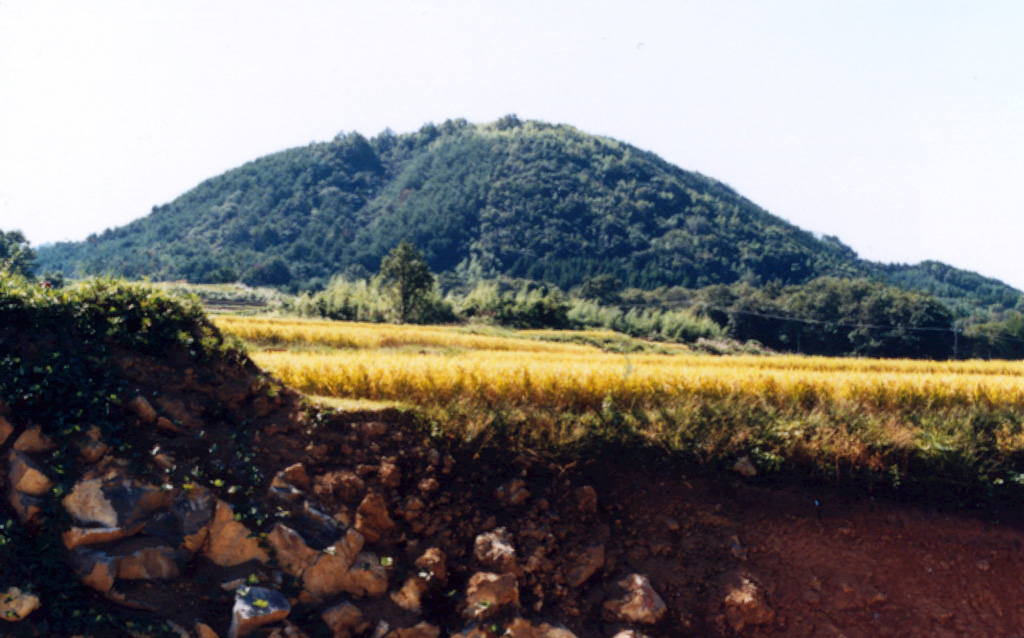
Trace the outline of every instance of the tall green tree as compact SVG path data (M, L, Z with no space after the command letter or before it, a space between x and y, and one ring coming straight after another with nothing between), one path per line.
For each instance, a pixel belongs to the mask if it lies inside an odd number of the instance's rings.
M0 230L0 274L15 274L30 278L34 270L36 255L22 232L17 230L7 232Z
M399 321L404 323L427 311L430 305L430 297L435 283L435 279L423 255L417 247L408 241L404 240L382 259L380 269L382 282L390 294L395 312Z

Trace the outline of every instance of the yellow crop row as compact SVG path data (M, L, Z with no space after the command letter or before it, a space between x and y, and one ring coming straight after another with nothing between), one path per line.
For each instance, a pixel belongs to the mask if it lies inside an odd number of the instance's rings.
M568 343L558 343L518 338L496 334L482 334L460 328L437 326L419 326L344 322L321 320L251 318L225 315L212 318L221 330L232 333L245 340L263 346L318 346L336 348L374 349L412 347L537 352L594 352L591 347Z
M527 405L573 411L598 410L608 395L623 405L650 408L665 405L682 396L698 396L708 399L737 398L779 407L803 406L808 409L827 404L854 403L866 409L907 411L977 405L1016 407L1024 404L1024 386L1018 376L1003 374L970 375L954 371L922 372L874 371L867 369L827 370L773 365L770 358L734 359L688 356L641 355L627 357L602 353L471 351L455 355L354 350L329 353L262 352L252 355L256 362L291 386L312 394L380 400L399 400L428 405L468 402L490 406Z

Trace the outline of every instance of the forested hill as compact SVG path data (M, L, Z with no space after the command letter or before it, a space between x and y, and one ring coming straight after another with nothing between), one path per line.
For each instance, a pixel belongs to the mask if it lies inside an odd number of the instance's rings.
M210 282L240 279L252 284L310 288L339 273L360 277L377 271L382 256L404 238L419 246L436 272L450 272L466 279L504 275L548 282L568 288L598 274L612 275L624 285L648 289L664 285L695 287L719 283L802 283L823 275L867 276L911 289L933 286L940 297L971 295L969 275L949 284L927 271L871 265L834 238L818 238L770 214L718 181L674 166L650 153L611 139L589 135L568 126L506 118L480 126L457 120L399 136L387 131L369 140L356 133L263 157L207 181L144 218L79 242L39 248L40 270ZM995 296L1020 294L1001 284Z

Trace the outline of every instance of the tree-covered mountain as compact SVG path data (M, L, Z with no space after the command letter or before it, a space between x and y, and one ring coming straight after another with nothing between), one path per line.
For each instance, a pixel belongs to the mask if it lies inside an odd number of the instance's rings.
M965 308L994 304L1007 309L1017 306L1021 293L1000 283L931 262L912 267L876 265L862 260L836 238L819 238L766 212L719 181L674 166L650 153L612 139L588 135L568 126L507 118L479 126L458 119L397 136L388 130L369 140L356 133L263 157L207 181L141 219L82 241L39 248L39 271L61 271L69 275L108 274L201 282L236 280L301 289L319 287L337 272L359 277L376 271L384 255L404 239L420 247L433 271L471 281L500 275L548 282L567 289L603 274L635 288L745 283L755 286L800 284L822 276L865 277L963 302Z

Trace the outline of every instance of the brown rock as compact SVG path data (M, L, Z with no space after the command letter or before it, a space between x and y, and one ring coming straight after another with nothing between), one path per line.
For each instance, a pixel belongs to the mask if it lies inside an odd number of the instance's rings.
M170 508L170 512L175 518L180 526L182 541L180 547L192 554L199 552L206 543L213 521L218 502L213 493L205 487L197 486L190 490L182 490L174 500Z
M32 454L48 452L56 448L56 446L51 438L43 434L41 426L34 425L23 432L18 438L13 445L13 449L25 453Z
M79 446L80 456L83 461L88 464L93 464L97 462L106 455L110 448L102 441L100 428L94 425L90 427L86 434L86 438Z
M579 488L573 492L576 500L578 510L584 514L592 514L597 512L598 500L596 490L591 486L587 485Z
M138 416L144 423L151 424L155 422L157 418L156 411L145 397L139 395L134 398L127 406L130 410Z
M496 489L494 495L498 501L512 505L522 505L530 496L530 492L525 489L525 482L520 479L514 479Z
M153 512L170 507L175 497L174 493L130 478L117 471L113 471L104 477L92 476L79 481L62 501L64 507L76 522L84 526L98 525L110 528L129 527L149 517Z
M118 516L112 505L102 491L103 481L100 477L79 481L62 501L63 506L76 521L83 524L97 524L109 528L118 528Z
M156 399L158 407L174 421L182 425L189 430L197 430L203 427L203 421L195 415L185 406L184 402L178 399L172 399L166 396L161 396Z
M469 579L462 615L469 620L485 620L519 607L519 600L518 583L515 575L507 573L499 575L494 573L478 572Z
M606 601L603 609L617 620L626 622L652 624L657 622L668 612L665 603L651 585L647 578L639 574L631 574L617 584L627 591L622 599Z
M102 593L106 593L110 591L113 585L117 570L116 558L102 551L79 547L69 553L72 568L80 577L82 583Z
M748 456L743 456L735 463L732 469L736 472L745 477L752 477L757 475L757 470Z
M577 638L576 635L568 630L545 623L539 625L535 625L522 618L516 618L506 627L504 635L513 638Z
M429 477L421 480L418 484L418 489L425 497L436 491L440 488L440 484L434 477Z
M494 531L479 535L475 538L474 549L474 557L487 570L500 573L511 573L521 575L521 569L517 566L515 549L512 544L512 537L505 528L499 528Z
M157 545L153 546L143 546L117 557L116 577L125 580L163 580L177 577L180 573L181 566L188 560L188 554L184 551L164 546ZM145 543L145 538L139 540Z
M331 633L333 638L348 638L363 633L369 628L369 623L364 621L362 611L351 603L346 602L334 606L324 611L321 616Z
M185 433L185 429L176 425L169 419L163 416L159 416L156 421L156 426L161 429L167 430L176 433Z
M382 596L387 592L388 584L386 569L381 565L378 556L370 552L364 552L359 554L346 576L344 591L358 597L377 597Z
M0 416L0 445L3 445L10 436L14 431L14 428L4 416Z
M318 477L314 482L314 493L320 496L332 495L348 503L354 503L360 500L365 492L365 482L353 472L345 470L335 472L330 472Z
M603 544L600 544L587 548L579 558L575 566L569 574L569 582L570 586L577 588L581 586L599 569L604 566L605 560L605 549Z
M429 588L429 584L426 578L416 576L408 578L401 589L391 594L391 598L393 602L403 609L417 614L421 613L422 603L422 596L428 592Z
M357 424L353 427L359 432L369 439L379 438L387 433L388 427L384 422L366 422L364 423Z
M284 480L298 488L304 490L310 490L310 480L305 467L302 463L296 463L281 471L280 474Z
M244 524L234 520L234 515L230 505L223 501L218 500L215 514L205 543L202 549L203 555L216 564L223 567L236 566L254 559L266 564L269 560L269 556L260 546L258 541Z
M62 534L62 539L66 548L70 550L82 546L101 544L126 538L135 535L142 527L141 523L129 528L83 527L72 527Z
M378 474L383 484L388 487L396 488L400 487L402 474L400 468L392 462L385 461L381 463Z
M23 619L40 607L40 600L37 596L23 591L19 588L15 587L10 587L3 596L0 596L0 618L9 622L16 622Z
M274 629L266 638L309 638L308 634L303 631L293 624L286 620L284 627Z
M389 516L384 498L379 494L374 492L367 495L360 504L357 510L355 528L364 535L367 541L376 542L390 533L395 528L395 524Z
M754 582L746 576L736 575L727 581L725 598L724 602L726 618L733 630L740 633L748 625L762 625L771 623L775 616L774 612L768 604L765 592Z
M10 464L9 477L11 489L30 496L41 496L47 493L56 484L45 475L41 467L20 451L10 450L8 455Z
M300 577L316 560L320 555L320 553L308 547L305 542L298 533L281 523L277 523L267 536L267 540L273 549L276 558L282 570L291 576Z
M259 587L243 587L236 590L236 597L232 615L232 621L227 638L242 638L258 628L285 619L290 612L291 608L288 602L282 594L276 590Z
M412 627L397 629L386 634L385 638L438 638L441 630L437 627L424 622L422 622Z
M428 579L435 578L439 583L443 584L447 582L446 556L444 552L438 548L434 547L427 549L414 563L417 568L430 576L423 576Z
M210 627L204 623L196 623L194 630L197 638L219 638L218 634Z
M495 498L504 503L511 505L522 505L529 497L529 492L526 491L526 484L521 478L514 478L500 487L495 492Z
M27 525L34 525L40 522L43 501L39 498L21 493L10 489L9 502L16 514L20 522Z
M306 593L315 600L322 600L347 590L349 583L348 571L356 560L364 544L364 537L358 531L350 529L343 538L320 554L313 563L302 573L303 588Z

